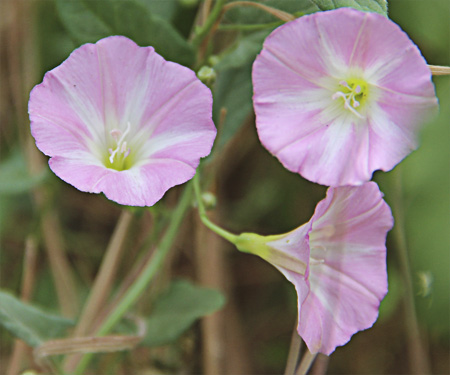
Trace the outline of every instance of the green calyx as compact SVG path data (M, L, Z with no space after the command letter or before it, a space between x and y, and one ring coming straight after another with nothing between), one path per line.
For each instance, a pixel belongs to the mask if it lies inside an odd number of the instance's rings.
M253 233L242 233L236 237L236 238L233 242L239 251L245 252L259 256L273 265L296 273L302 275L306 274L307 265L299 259L283 251L268 245L269 242L275 241L286 236L285 234L268 236L263 236Z
M272 249L267 245L268 237L259 235L254 233L242 233L238 235L234 243L238 250L243 252L252 254L257 255L266 260L269 260Z

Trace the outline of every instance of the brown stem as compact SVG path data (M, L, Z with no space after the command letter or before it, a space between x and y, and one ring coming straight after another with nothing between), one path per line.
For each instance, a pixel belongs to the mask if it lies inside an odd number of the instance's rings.
M297 331L297 324L296 324L293 330L289 352L285 370L284 375L293 375L297 366L301 348L301 339Z
M103 307L96 318L94 323L92 327L92 331L96 332L100 328L101 324L104 320L116 307L122 299L122 298L130 287L133 285L152 256L153 252L150 248L143 256L139 257L128 274L123 281L117 291L107 305Z
M67 317L74 317L78 311L78 296L76 288L75 277L70 263L64 248L64 244L60 222L56 209L52 207L48 207L51 197L46 186L39 186L33 190L33 197L39 212L41 212L41 228L48 259L50 263L50 267L53 277L58 300L62 314ZM44 163L42 154L38 151L30 134L27 135L26 154L27 163L31 174L36 175L42 173Z
M38 347L34 349L33 353L36 363L43 366L48 365L47 359L52 356L85 353L99 353L114 352L126 350L130 350L140 343L145 336L146 330L146 322L141 318L134 318L137 329L136 335L113 335L101 337L78 337L66 339L62 339L48 340Z
M433 76L448 75L450 75L450 67L446 66L442 66L428 65L430 69Z
M316 354L312 354L308 349L303 356L303 357L296 373L296 375L306 375L313 362L316 357Z
M99 271L97 275L90 294L82 312L79 320L74 332L74 337L80 337L88 333L97 314L104 304L109 295L118 266L121 258L127 233L133 218L132 213L127 210L123 210L119 219L117 225L111 238L104 257Z
M224 287L224 281L225 275L222 267L224 259L223 254L220 250L222 246L222 240L211 232L202 224L200 220L197 220L196 239L196 244L195 248L196 254L196 272L200 284L221 289ZM204 318L201 323L202 345L202 361L203 373L208 374L225 374L226 365L225 360L225 321L223 312L219 312L210 316ZM214 248L214 252L209 250Z
M35 281L36 271L37 249L36 241L33 237L29 236L26 241L25 248L25 255L23 264L22 279L21 286L22 284L21 297L22 301L30 301ZM19 374L22 359L24 354L28 347L22 340L15 340L13 350L7 371L7 375L15 375Z
M202 24L205 22L209 15L211 10L212 4L212 0L205 0L202 7L201 13L202 17L201 24Z
M236 1L226 4L223 8L223 13L234 7L239 6L246 6L258 8L276 17L285 22L293 21L296 17L291 14L269 6L263 4L250 1Z
M212 26L207 36L201 38L201 43L198 56L198 61L200 62L204 60L206 55L206 51L208 48L209 43L212 39L219 26L224 14L230 9L237 6L242 6L255 7L260 9L276 17L285 22L293 21L296 17L289 13L280 10L275 8L270 7L266 5L250 1L234 1L223 6L220 14L217 19Z
M330 358L329 356L322 354L318 354L315 362L311 372L311 375L325 375L327 371L328 365Z
M103 260L89 296L85 304L77 325L74 331L73 336L77 338L84 336L92 332L94 327L94 323L101 311L110 293L114 279L124 247L125 238L133 218L132 213L127 210L123 210L111 238L105 253ZM67 358L64 364L65 370L69 372L73 370L81 357L79 356L72 356Z
M52 208L47 210L43 208L44 203L38 198L42 203L38 204L40 211L44 211L41 218L41 224L45 246L54 280L57 294L62 313L67 317L74 317L78 310L78 296L76 290L74 278L71 266L67 257L64 251L63 239L61 233L60 220L58 219L56 211Z

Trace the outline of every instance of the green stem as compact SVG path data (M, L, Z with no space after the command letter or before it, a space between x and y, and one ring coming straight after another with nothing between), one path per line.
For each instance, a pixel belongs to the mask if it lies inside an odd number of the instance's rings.
M193 185L190 182L186 187L180 200L173 214L172 219L166 232L158 247L153 255L149 260L134 284L128 290L120 302L103 323L96 334L98 336L102 336L108 333L120 320L124 315L132 306L147 288L149 283L156 274L170 249L181 225L183 219L191 203ZM75 373L80 375L83 374L93 355L87 353L82 359L78 365Z
M194 47L198 47L206 36L217 20L221 14L222 9L225 4L226 0L217 0L211 12L205 22L197 31L192 39L192 43Z
M275 22L259 24L237 24L221 25L217 28L222 31L251 31L269 29L277 27L285 23L282 21L277 21Z
M199 172L193 177L193 182L195 194L198 206L198 210L200 218L204 225L214 232L228 241L236 245L236 243L238 236L229 232L210 221L206 214L206 212L201 195L201 191L200 187L199 176Z

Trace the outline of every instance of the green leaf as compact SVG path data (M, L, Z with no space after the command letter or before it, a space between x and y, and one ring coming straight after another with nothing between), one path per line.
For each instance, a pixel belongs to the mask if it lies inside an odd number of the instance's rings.
M134 0L138 3L142 5L148 9L151 14L157 15L163 18L168 21L172 20L178 7L178 1L171 1L163 0L165 1L145 0Z
M212 289L196 286L187 281L181 280L173 282L169 288L169 290L156 301L153 312L147 322L147 334L143 342L144 345L151 346L158 346L167 344L174 341L194 323L197 319L214 312L218 310L224 305L225 299L221 293Z
M218 149L222 148L239 130L253 110L252 97L253 92L252 88L251 73L252 64L258 53L261 51L263 42L271 30L264 30L244 36L238 41L235 47L220 60L213 68L219 73L214 91L213 116L216 124L219 123L220 112L222 108L226 108L227 112L224 123L215 146Z
M40 70L40 76L43 77L44 73L61 64L75 47L72 38L70 37L57 16L55 1L41 0L36 0L35 16L37 20L45 20L45 22L35 22L35 34L33 37L35 41L39 59L36 65Z
M26 304L15 297L11 294L0 290L0 324L2 325L15 336L21 339L34 348L43 342L50 339L60 337L66 329L74 325L74 321L58 316L49 314L31 305Z
M25 193L43 181L47 174L47 170L46 170L38 175L32 176L29 173L24 158L20 152L13 152L10 157L0 164L0 195L16 195Z
M252 99L252 86L251 75L252 61L236 69L229 69L218 74L214 92L213 113L213 117L216 124L219 123L220 110L224 107L227 111L224 123L221 128L215 148L219 149L227 143L241 127L246 119L252 112L253 108Z
M194 60L194 51L188 43L164 18L150 12L148 7L144 6L140 1L134 0L117 1L111 0L57 0L57 10L62 21L68 31L79 45L86 43L92 43L110 35L123 35L133 40L141 46L153 46L158 53L168 60L177 62L186 65L191 65Z
M256 32L245 36L238 40L234 47L225 55L221 59L214 67L215 70L219 72L228 69L235 68L239 68L244 65L254 61L258 53L261 51L263 43L272 30L264 30L262 31Z
M382 14L387 16L387 0L311 0L321 11L330 10L342 7L349 7L363 11L374 12Z

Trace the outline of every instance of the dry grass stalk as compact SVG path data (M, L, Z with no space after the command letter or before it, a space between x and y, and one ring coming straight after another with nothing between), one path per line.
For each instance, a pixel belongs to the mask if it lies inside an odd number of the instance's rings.
M234 1L236 2L229 3L223 7L223 11L225 12L232 8L232 7L241 6L246 6L255 7L265 11L266 12L285 22L293 21L296 17L289 13L280 10L275 8L273 8L263 4L250 1Z
M33 352L36 363L43 367L47 367L49 363L47 358L56 355L80 354L93 353L101 353L114 352L132 349L140 343L146 334L146 324L143 318L133 318L137 327L137 335L113 335L101 337L78 337L74 338L50 340L37 347Z
M32 295L33 287L35 283L37 252L37 247L35 239L31 236L29 236L26 241L25 246L25 255L23 264L21 297L22 301L30 301ZM20 373L20 369L23 357L28 348L28 347L23 341L16 339L14 343L14 347L6 374L9 375L16 375Z
M130 227L133 217L132 213L127 210L123 210L113 234L112 235L99 271L89 296L74 333L74 337L79 337L88 333L98 313L105 303L113 286L113 280L119 265L121 256L122 256L127 232Z
M450 67L446 66L441 66L429 65L432 75L436 76L443 75L450 75Z

